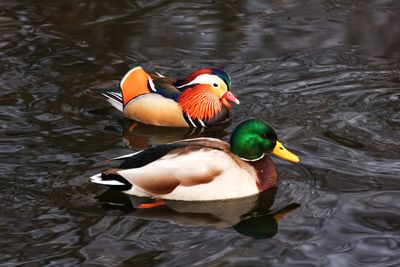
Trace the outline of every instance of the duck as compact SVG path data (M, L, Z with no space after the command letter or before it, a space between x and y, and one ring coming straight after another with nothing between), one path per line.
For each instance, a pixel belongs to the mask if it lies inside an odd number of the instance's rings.
M158 126L173 127L192 127L196 128L217 125L230 121L230 113L231 103L239 104L240 102L233 94L230 90L231 86L231 79L229 75L222 70L215 68L202 68L190 74L184 79L174 79L166 77L158 73L148 73L140 65L128 71L122 79L117 89L106 90L101 94L106 97L109 103L123 113L124 117L141 123Z
M141 151L114 158L115 161L122 160L121 164L116 168L111 168L91 177L91 182L109 187L137 197L148 197L158 200L158 204L162 205L164 200L201 201L210 201L240 198L255 195L276 186L278 179L274 163L268 154L273 154L285 160L296 163L300 162L300 158L285 148L279 140L273 127L264 121L256 119L250 119L239 124L232 133L228 142L219 139L206 137L187 139L159 145L155 145Z

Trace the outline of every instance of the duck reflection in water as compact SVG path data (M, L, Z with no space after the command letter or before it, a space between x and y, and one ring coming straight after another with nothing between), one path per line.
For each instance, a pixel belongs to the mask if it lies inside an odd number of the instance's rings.
M195 128L173 127L162 127L149 125L127 119L123 119L123 137L128 143L130 148L137 149L145 149L152 145L164 144L188 138L205 137L210 137L210 136L221 139L229 134L224 130L231 124L229 122L222 124L205 128Z
M109 190L98 197L99 201L103 203L103 208L107 210L119 210L125 213L132 213L135 217L145 220L153 220L166 221L175 224L187 226L198 226L205 227L210 226L218 229L222 229L231 227L241 234L258 239L272 238L277 232L279 221L290 212L298 208L300 205L296 203L291 203L285 206L273 207L277 186L253 196L242 198L219 201L189 202L190 201L175 201L167 200L161 205L151 208L139 208L146 204L154 202L153 199L129 196L113 190Z

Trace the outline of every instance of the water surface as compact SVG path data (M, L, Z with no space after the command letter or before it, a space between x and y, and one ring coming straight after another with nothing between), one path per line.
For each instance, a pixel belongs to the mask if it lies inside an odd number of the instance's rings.
M0 148L2 185L0 189L0 266L396 266L400 265L400 62L400 3L394 0L374 1L308 0L248 1L83 1L18 1L0 1L0 106L1 128ZM277 190L245 201L229 201L213 205L183 205L178 203L148 212L140 212L135 209L138 200L89 183L88 178L106 167L98 162L155 144L196 136L212 136L226 139L236 124L249 117L266 120L275 126L283 142L303 159L299 165L276 160L281 181ZM142 126L135 128L103 100L94 96L93 90L117 81L131 68L138 65L177 78L203 66L220 67L232 75L234 92L242 103L234 112L231 124L203 131L163 130Z

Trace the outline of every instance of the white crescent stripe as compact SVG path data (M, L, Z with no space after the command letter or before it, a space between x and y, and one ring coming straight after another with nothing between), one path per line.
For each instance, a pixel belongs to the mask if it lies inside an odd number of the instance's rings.
M187 115L187 117L190 122L194 128L198 128L197 127L189 115Z
M154 83L150 77L149 78L149 83L150 87L153 92L157 92L157 91L155 87Z
M199 119L198 121L199 121L202 126L202 127L206 127L203 121Z

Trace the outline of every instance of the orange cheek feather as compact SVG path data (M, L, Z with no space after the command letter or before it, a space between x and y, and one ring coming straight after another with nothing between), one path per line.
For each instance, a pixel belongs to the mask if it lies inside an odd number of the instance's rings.
M181 94L179 99L179 103L183 111L188 114L191 118L195 119L206 120L212 119L217 113L221 111L221 103L217 97L204 85L198 85L194 87L186 90Z

